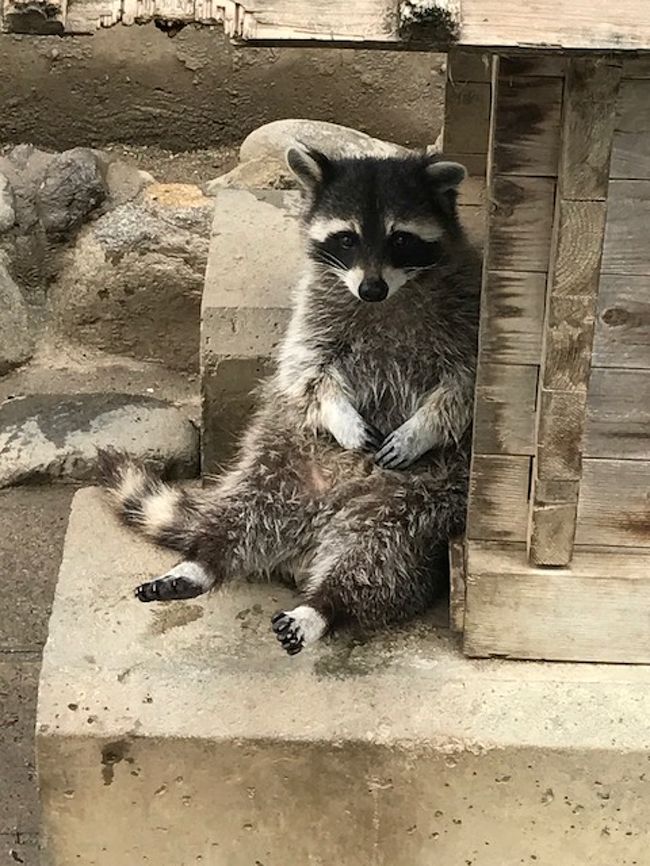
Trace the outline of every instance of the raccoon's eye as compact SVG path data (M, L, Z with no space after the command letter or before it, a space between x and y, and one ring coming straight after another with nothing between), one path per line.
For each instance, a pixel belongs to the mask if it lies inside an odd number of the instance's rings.
M358 242L358 237L355 233L350 231L351 232L341 232L336 235L337 244L343 249L348 250L356 246Z
M396 231L390 237L390 241L393 247L400 249L403 249L413 244L415 240L415 236L407 232L401 231Z

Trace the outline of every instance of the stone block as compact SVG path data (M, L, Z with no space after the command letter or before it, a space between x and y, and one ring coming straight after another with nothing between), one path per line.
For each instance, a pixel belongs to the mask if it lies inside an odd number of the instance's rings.
M232 456L235 442L253 405L252 391L262 377L266 376L272 368L271 358L286 328L289 319L292 290L300 276L303 256L297 217L300 200L300 193L278 190L250 191L238 189L221 189L217 195L202 305L201 338L201 358L203 413L202 462L204 472L214 472Z
M51 866L85 863L101 866L205 864L225 866L332 864L343 866L429 866L433 863L496 866L534 863L543 866L629 866L646 863L648 847L650 668L470 660L463 657L452 637L425 618L409 627L366 638L342 633L291 659L280 651L268 627L271 611L287 602L288 590L265 583L234 585L219 594L169 606L139 604L132 598L132 586L175 561L116 524L97 490L79 491L73 505L40 682L37 747L45 838Z

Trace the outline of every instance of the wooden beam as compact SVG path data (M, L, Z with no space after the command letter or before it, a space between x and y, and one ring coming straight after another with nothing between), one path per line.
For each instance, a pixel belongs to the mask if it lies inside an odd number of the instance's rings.
M604 547L577 548L570 567L557 569L535 568L529 564L523 546L487 545L473 542L468 545L464 651L471 656L500 656L528 659L637 663L650 663L650 630L647 625L650 606L650 551L631 547L629 551Z
M533 455L535 449L535 409L537 390L538 367L530 365L495 364L483 362L479 366L477 377L474 419L475 432L473 446L477 454Z
M620 64L598 59L570 59L567 72L562 127L562 142L554 223L554 248L548 286L538 400L537 450L534 459L528 542L529 556L534 565L566 565L571 561L578 511L576 503L581 471L582 446L601 260L605 232L607 183L614 126L614 108L620 77ZM559 487L555 487L554 501L548 502L549 484L571 482L566 501L558 500Z
M527 510L529 495L531 458L526 456L500 456L480 455L474 452L472 459L469 499L467 534L469 539L525 542L527 529Z
M481 361L505 364L540 364L546 285L546 273L492 271L487 274L487 282L481 295L481 305L479 351Z
M466 565L465 558L465 539L459 536L449 540L450 599L449 619L451 631L462 633L464 628L465 598Z

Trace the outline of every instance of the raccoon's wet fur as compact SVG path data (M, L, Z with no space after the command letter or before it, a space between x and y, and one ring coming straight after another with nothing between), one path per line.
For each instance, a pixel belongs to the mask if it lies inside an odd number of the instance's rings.
M184 559L168 573L136 588L140 601L168 601L195 597L238 575L291 573L302 598L294 610L278 611L271 624L283 648L292 655L316 641L334 626L350 621L373 627L405 620L424 610L442 589L447 538L463 529L467 496L470 428L477 335L480 262L457 221L456 190L466 174L461 165L430 156L331 159L313 150L294 148L287 153L287 163L304 188L303 229L308 256L305 274L295 291L292 319L277 358L277 371L263 386L258 410L245 433L234 467L201 492L187 492L167 486L123 455L106 451L102 456L104 476L123 519L160 544L178 551Z

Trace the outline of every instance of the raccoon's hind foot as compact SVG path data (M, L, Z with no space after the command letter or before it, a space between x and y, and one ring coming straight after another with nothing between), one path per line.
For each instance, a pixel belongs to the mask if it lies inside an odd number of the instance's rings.
M290 611L279 611L272 617L271 625L274 632L283 649L290 655L298 654L303 648L316 642L326 633L328 626L326 619L310 605L301 605Z
M213 586L214 581L203 566L196 562L184 561L159 578L139 585L134 592L136 598L142 602L183 600L194 598L208 591Z

